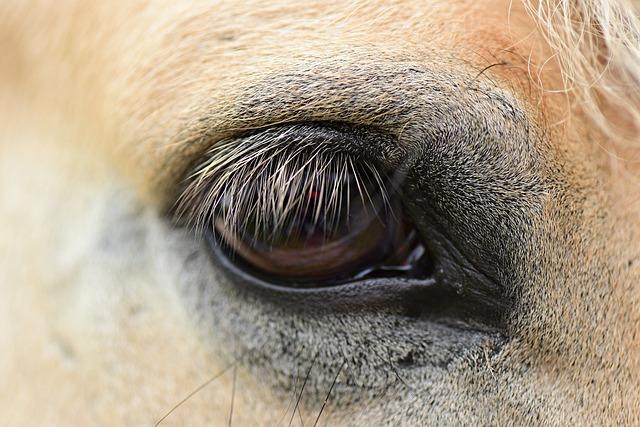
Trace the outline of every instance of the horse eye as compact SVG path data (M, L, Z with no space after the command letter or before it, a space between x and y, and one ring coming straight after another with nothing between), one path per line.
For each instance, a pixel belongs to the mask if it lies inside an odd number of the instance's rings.
M360 279L392 275L409 275L418 273L424 266L424 250L417 233L405 217L397 192L392 191L391 180L382 178L370 169L357 167L349 168L336 168L331 172L307 172L300 174L291 185L269 188L274 193L265 199L264 180L247 184L241 205L252 207L240 213L232 195L224 194L211 226L218 240L227 250L232 261L253 275L270 281L292 287L310 287L329 286ZM231 217L243 219L232 223L227 219Z

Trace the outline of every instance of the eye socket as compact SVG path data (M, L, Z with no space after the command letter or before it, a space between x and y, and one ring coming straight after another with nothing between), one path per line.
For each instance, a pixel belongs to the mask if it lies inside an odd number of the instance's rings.
M303 172L297 185L285 188L273 188L274 193L284 190L285 194L274 195L272 203L279 199L283 206L282 216L274 217L261 210L253 210L243 223L234 227L224 220L235 207L232 201L222 201L223 208L215 215L213 227L221 242L232 252L231 256L254 274L274 282L286 283L290 286L313 286L334 285L347 281L393 274L409 274L418 268L417 262L425 252L416 232L404 217L397 193L390 191L390 180L380 178L372 168L354 166L354 168L322 173L318 176L308 171ZM258 185L249 190L250 206L260 205L262 187Z

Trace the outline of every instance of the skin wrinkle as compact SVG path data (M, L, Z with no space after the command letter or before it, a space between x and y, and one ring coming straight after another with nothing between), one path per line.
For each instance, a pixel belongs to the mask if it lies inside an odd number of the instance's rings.
M304 425L313 423L337 374L338 378L319 425L638 425L640 322L640 239L637 182L622 175L602 148L615 143L584 113L574 92L548 93L563 86L562 70L554 56L519 2L490 1L272 1L65 0L7 0L0 3L0 46L9 60L0 61L0 371L0 409L10 425L150 425L247 349L246 360L187 400L162 425L227 425L234 386L233 425L280 425L289 420L298 395ZM214 143L283 122L330 121L371 127L392 137L394 147L372 140L370 150L386 168L404 166L411 180L410 201L428 236L431 221L477 267L508 288L511 302L502 332L423 314L418 319L394 309L322 314L290 310L242 290L235 277L209 260L210 251L198 236L173 224L166 214L190 169ZM625 173L632 176L637 165L625 164ZM299 389L312 364L304 393Z

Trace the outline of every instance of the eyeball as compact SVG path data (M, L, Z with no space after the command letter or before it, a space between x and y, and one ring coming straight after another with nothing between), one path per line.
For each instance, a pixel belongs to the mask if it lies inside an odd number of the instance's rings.
M231 258L256 276L291 286L320 286L333 285L378 274L388 274L392 271L410 271L414 261L425 253L416 233L405 218L397 194L389 190L389 180L372 178L370 169L355 167L351 170L324 174L321 178L305 172L296 185L286 188L287 194L274 195L272 202L283 204L281 216L273 217L258 209L251 210L233 223L225 220L236 207L232 196L220 203L223 208L215 215L212 226L221 243L228 249ZM242 202L249 206L263 205L265 187L257 183L246 183L254 189L244 189L250 195L248 204L246 195ZM271 188L275 193L284 189Z

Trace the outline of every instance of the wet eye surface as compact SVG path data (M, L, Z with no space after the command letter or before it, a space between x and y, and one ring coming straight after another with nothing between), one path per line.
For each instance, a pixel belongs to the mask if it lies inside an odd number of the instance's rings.
M250 185L246 199L249 212L236 212L231 200L222 199L221 208L215 215L213 231L235 262L245 269L270 281L298 287L315 287L336 285L347 281L395 274L408 276L426 273L428 261L417 233L404 214L402 204L389 179L381 177L374 171L356 167L341 155L336 160L343 164L332 167L330 172L313 173L292 169L294 185L280 189L272 189L271 200L261 197L266 189ZM268 168L259 173L258 182L268 182L272 176ZM234 227L229 217L240 214L247 219ZM269 212L268 205L275 206L282 203L277 216Z

